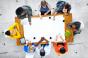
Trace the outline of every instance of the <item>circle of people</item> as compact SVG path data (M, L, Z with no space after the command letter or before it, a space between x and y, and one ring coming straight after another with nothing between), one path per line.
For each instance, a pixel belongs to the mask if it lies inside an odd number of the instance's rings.
M64 1L58 1L56 4L56 8L54 12L52 13L53 15L60 14L64 14L66 16L72 16L70 12L71 8L71 5L68 3ZM32 10L30 6L24 5L25 6L18 7L16 10L16 12L17 18L21 19L28 18L28 21L30 25L32 25L31 20L32 14ZM42 0L39 8L39 12L40 11L39 15L42 19L42 15L51 15L51 9L49 3L48 5L48 1L47 3L45 0L43 2ZM21 35L15 36L13 35L16 34L16 35L19 34L19 33L20 32L16 33L17 29L16 28L18 27L16 23L13 25L16 27L11 27L4 33L7 35L17 39L18 38L22 38L22 36ZM78 33L79 32L81 31L79 31L81 23L79 22L72 22L74 23L70 22L72 21L68 22L68 19L66 22L66 26L69 26L69 28L73 28L73 33L74 35ZM55 51L58 53L60 53L64 54L67 50L67 46L66 45L68 44L64 43L53 43L55 48ZM24 51L28 53L31 52L31 45L36 46L38 46L44 39L47 43L48 42L44 37L42 38L41 39L36 45L32 43L30 44L31 43L26 43L28 44L24 46ZM40 51L40 55L43 56L45 55L45 49L44 51L45 46L49 45L48 44L46 45L41 45L42 47ZM28 51L29 47L28 49L28 45L30 47L30 51ZM32 49L32 52L36 51L34 50L36 49ZM14 28L14 30L11 29ZM68 34L67 35L68 37Z

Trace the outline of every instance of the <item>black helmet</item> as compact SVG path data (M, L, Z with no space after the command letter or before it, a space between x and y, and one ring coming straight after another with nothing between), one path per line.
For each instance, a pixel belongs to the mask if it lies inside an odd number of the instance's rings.
M9 36L11 35L11 34L9 30L4 33Z
M45 56L45 51L43 47L40 51L40 56Z
M66 52L65 48L63 47L60 48L60 53L63 54Z
M21 15L23 12L24 11L22 7L20 7L16 9L16 15Z
M60 13L63 13L64 4L65 6L66 2L64 1L58 1L56 4L56 8L59 10L56 10Z
M64 6L66 2L64 1L59 1L56 3L56 7L60 7Z
M66 10L67 8L67 12L70 12L71 8L71 5L68 3L67 2L64 6Z

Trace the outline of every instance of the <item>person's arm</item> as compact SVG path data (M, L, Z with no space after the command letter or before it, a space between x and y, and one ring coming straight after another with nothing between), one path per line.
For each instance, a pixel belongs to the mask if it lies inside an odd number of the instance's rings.
M64 46L66 50L67 53L68 50L68 46L67 42L64 42Z
M25 6L26 7L25 12L26 10L26 16L28 19L29 24L31 25L31 21L32 11L31 7Z
M43 41L45 40L48 44L49 41L44 38L40 38L42 39L37 43L37 46Z
M23 29L22 25L18 24L19 23L14 23L12 29L17 30L20 34L23 30ZM22 30L21 31L21 29L22 29Z
M72 13L69 13L70 24L71 22L72 24Z
M51 8L49 4L46 6L50 9L43 15L47 15L51 10Z
M69 15L64 15L65 19L65 24L66 28L69 28L71 26L73 18L72 20L72 14L70 13L67 14Z
M19 23L21 23L21 19L17 17L15 17L15 23L21 24Z
M24 35L23 25L22 25L18 23L17 22L16 27L17 31L21 34L22 38Z
M57 41L59 39L63 40L60 42L65 42L65 41L61 35L56 35L56 40L55 41Z
M16 38L21 38L21 36L18 30L19 28L18 24L16 23L15 23L11 26L10 26L8 30L15 30L17 34L16 36L10 36L13 38L18 39Z
M36 46L38 46L43 40L42 38L37 44Z
M53 13L55 16L58 12L58 8L55 8Z
M43 40L45 40L48 44L49 41L48 40L44 38Z
M53 18L54 21L55 19L55 17L57 13L57 12L54 8L53 14L52 12Z
M15 27L14 25L15 28L13 29L17 29L19 32L20 28L18 23L15 23Z
M63 43L65 41L61 35L60 37Z
M12 29L16 28L16 23L12 24L8 29L8 30L12 30Z
M16 30L16 32L17 34L11 37L17 39L21 38L21 37L20 33Z
M69 24L73 23L72 22L72 13L68 13L68 17L70 17L66 19L69 20L68 23Z
M41 5L38 6L38 11L40 18L41 19L42 19L41 10L40 12Z
M28 19L30 26L31 24L31 17L32 16L28 15Z

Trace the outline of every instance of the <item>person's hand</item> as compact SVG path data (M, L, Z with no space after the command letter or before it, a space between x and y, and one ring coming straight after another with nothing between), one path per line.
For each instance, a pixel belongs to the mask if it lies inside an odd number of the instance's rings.
M42 16L39 18L42 19Z
M20 33L22 36L24 34L21 30Z
M28 18L28 15L26 15L26 18Z
M30 25L33 23L29 22Z
M46 15L47 15L47 13L43 14Z
M14 29L17 29L16 25L15 27L14 25Z
M45 40L44 36L43 38L42 36L41 41Z

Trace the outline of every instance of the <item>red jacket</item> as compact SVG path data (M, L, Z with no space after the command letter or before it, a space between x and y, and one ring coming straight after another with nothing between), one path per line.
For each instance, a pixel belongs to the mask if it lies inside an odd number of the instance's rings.
M53 47L54 47L56 53L61 54L60 52L60 48L63 47L65 48L66 52L68 51L68 47L66 42L64 42L63 45L58 43L57 45L57 43L53 43Z

